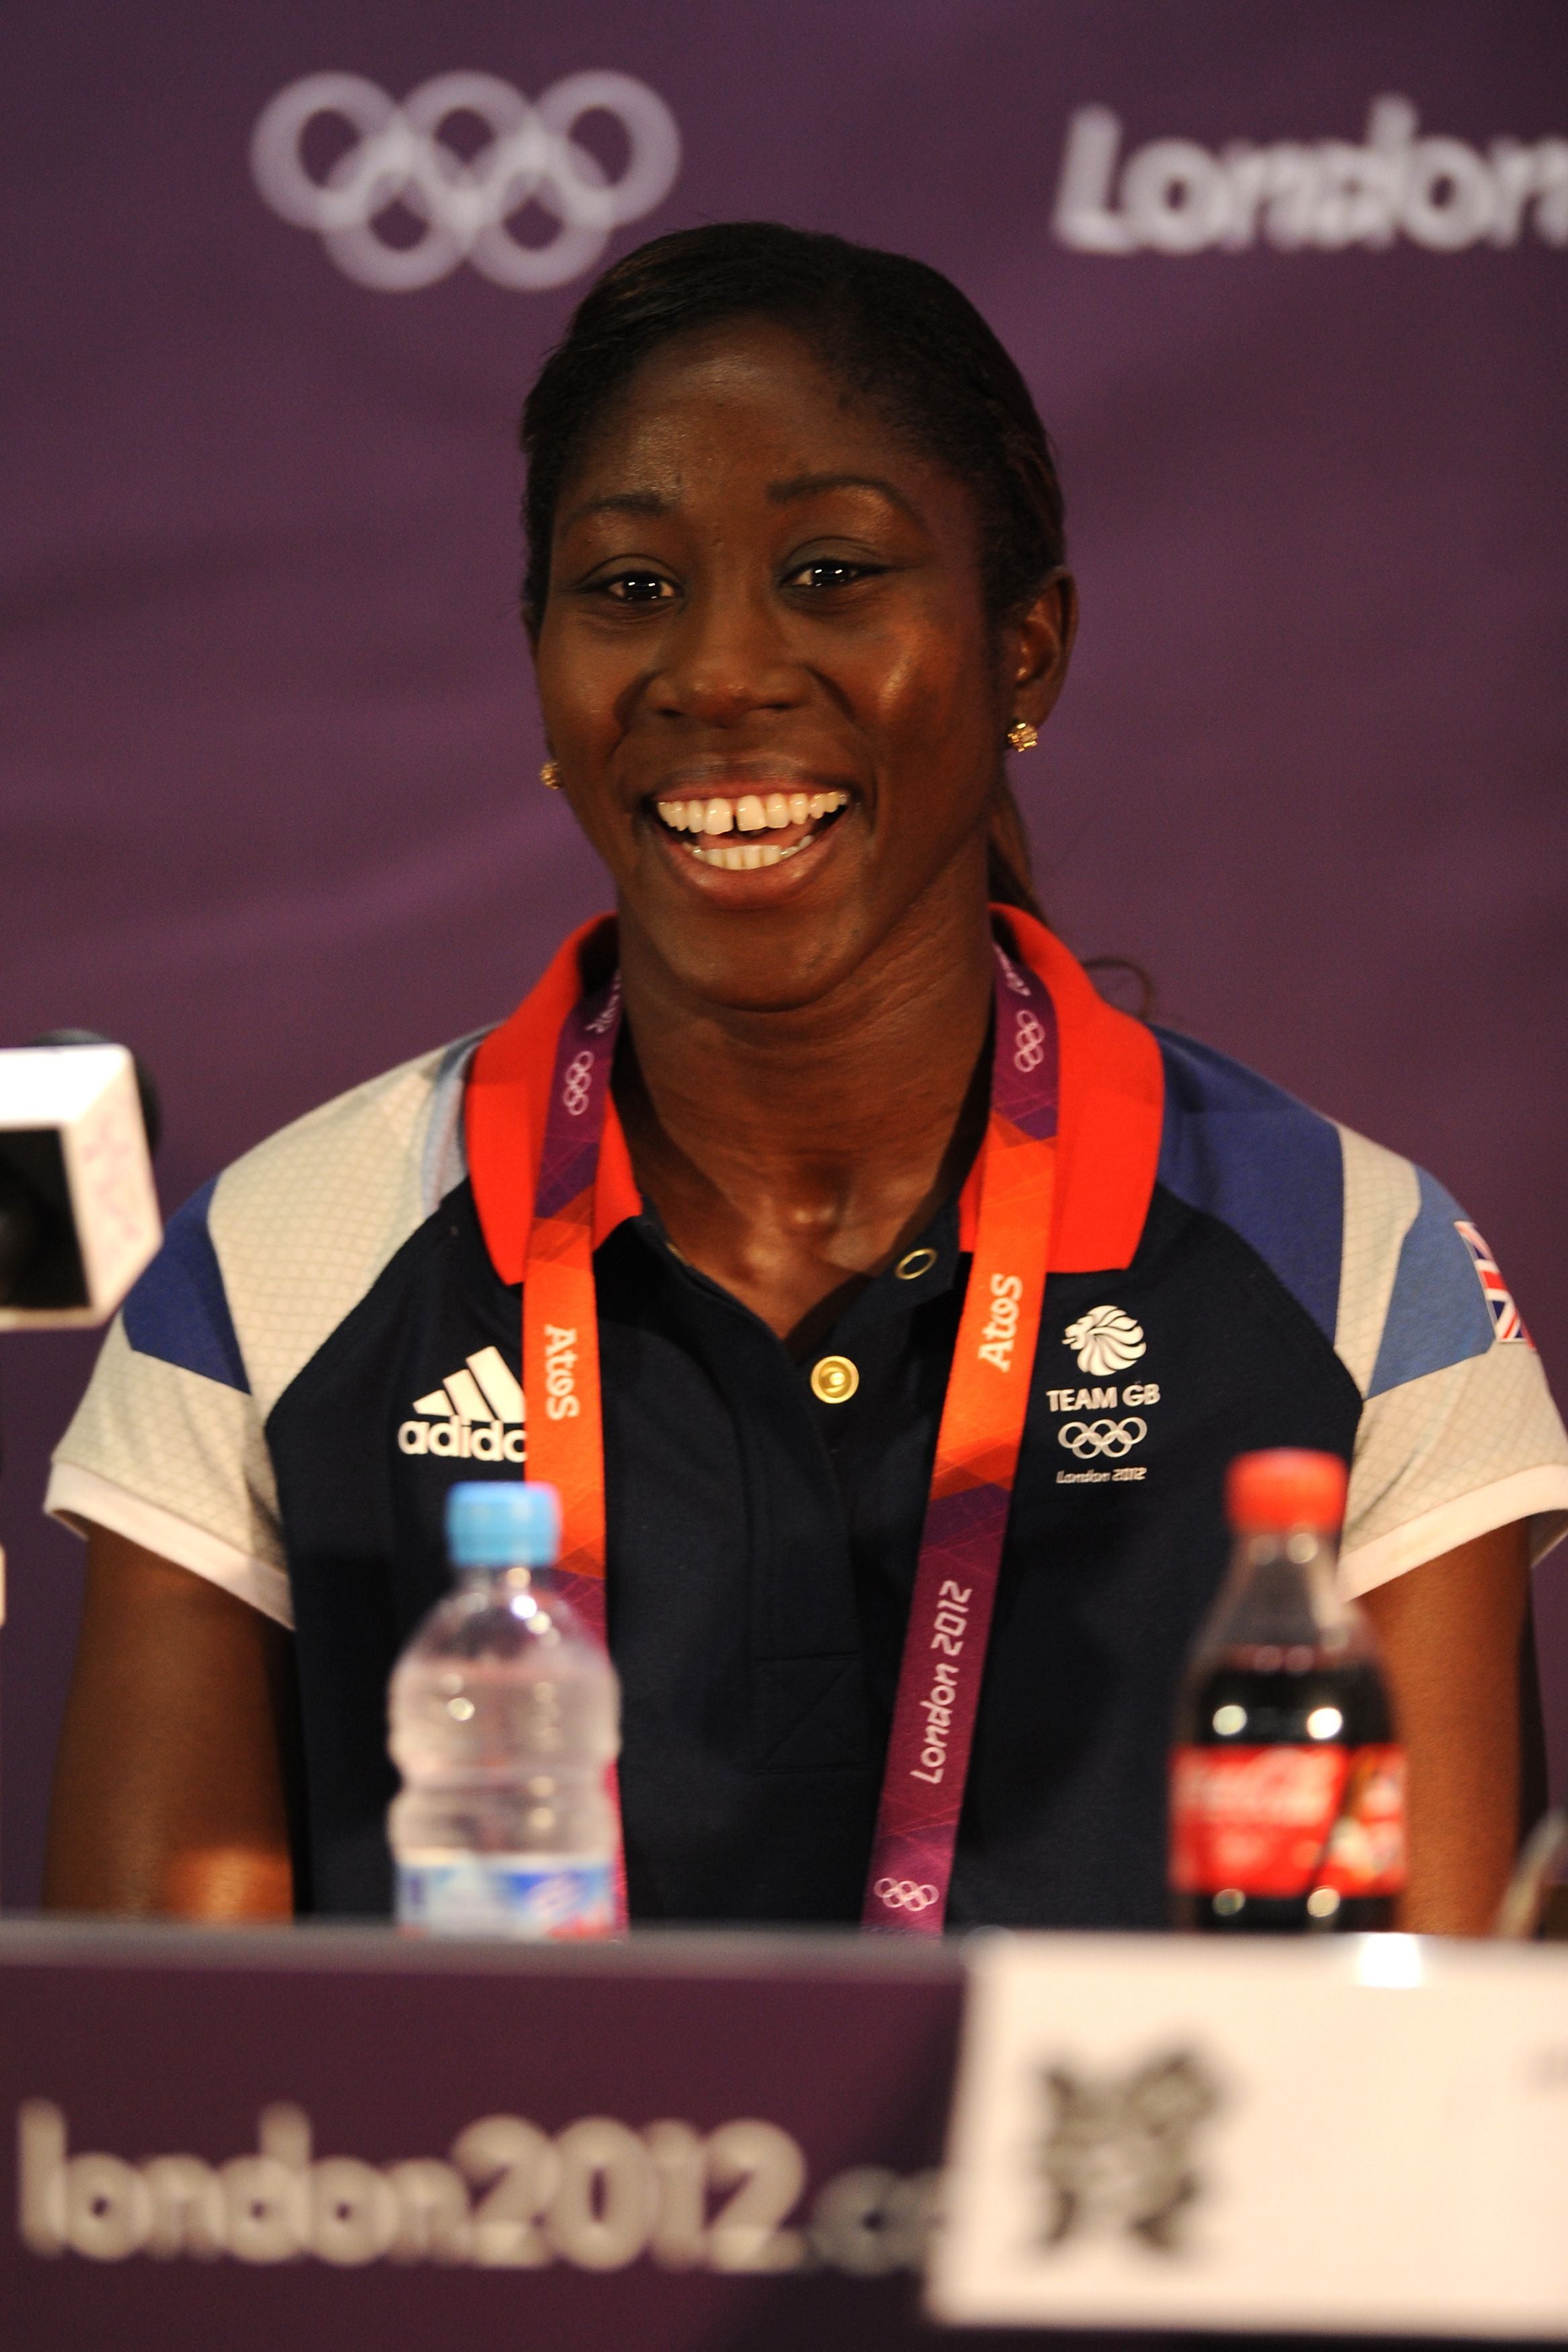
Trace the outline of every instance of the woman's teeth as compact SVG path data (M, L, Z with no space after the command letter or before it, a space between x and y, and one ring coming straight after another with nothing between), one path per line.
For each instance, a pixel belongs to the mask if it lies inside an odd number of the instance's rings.
M745 833L778 830L819 820L847 804L849 795L841 790L813 793L776 791L766 795L747 794L735 801L719 797L656 803L659 816L671 829L717 835L736 830Z
M673 831L719 836L735 830L752 835L821 822L848 804L849 795L841 790L809 793L775 792L767 795L747 794L733 802L720 797L656 803L658 816ZM796 855L817 837L812 832L789 845L754 841L704 849L694 841L683 844L690 854L707 864L736 871L769 866Z

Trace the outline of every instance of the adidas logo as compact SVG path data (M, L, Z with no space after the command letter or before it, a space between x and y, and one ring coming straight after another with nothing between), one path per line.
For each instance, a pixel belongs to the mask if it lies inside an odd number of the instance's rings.
M451 1458L523 1465L525 1458L525 1407L522 1388L496 1347L490 1346L474 1354L437 1389L413 1402L413 1415L400 1425L396 1437L400 1450L409 1455L434 1454Z

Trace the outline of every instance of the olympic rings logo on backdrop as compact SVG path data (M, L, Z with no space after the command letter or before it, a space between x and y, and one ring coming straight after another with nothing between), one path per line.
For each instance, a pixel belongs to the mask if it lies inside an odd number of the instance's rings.
M564 1073L561 1099L564 1108L570 1116L579 1117L587 1109L591 1096L594 1066L594 1055L586 1048L575 1057Z
M1016 1016L1014 1066L1020 1073L1028 1074L1039 1067L1045 1055L1045 1031L1038 1017L1029 1009L1019 1009Z
M1130 1452L1147 1433L1147 1423L1137 1415L1118 1423L1104 1418L1092 1423L1071 1421L1058 1430L1058 1442L1082 1461L1099 1455L1116 1460Z
M466 260L492 283L533 292L566 284L597 264L614 228L650 214L667 196L681 166L680 131L665 102L646 85L626 74L595 69L567 76L533 102L495 75L464 70L435 77L397 104L373 82L342 71L311 74L284 89L263 110L253 133L249 160L262 197L285 221L318 232L336 266L360 284L383 291L412 291L444 279ZM627 143L624 165L615 180L574 134L583 118L595 112L613 116ZM358 136L319 180L307 169L302 150L312 124L333 118ZM558 233L540 245L523 244L508 226L530 203L555 220ZM458 116L476 117L490 133L486 142L465 158L441 133ZM423 225L423 234L406 247L392 244L376 226L395 205Z
M938 1889L934 1885L882 1877L873 1884L873 1894L886 1907L895 1910L904 1909L916 1913L922 1912L937 1900Z

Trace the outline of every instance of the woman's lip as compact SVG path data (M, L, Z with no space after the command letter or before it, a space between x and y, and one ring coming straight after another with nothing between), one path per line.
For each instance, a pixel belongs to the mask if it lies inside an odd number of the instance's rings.
M813 792L852 789L849 778L788 757L770 754L711 756L690 761L668 772L641 797L653 801L705 795L723 798L771 789Z

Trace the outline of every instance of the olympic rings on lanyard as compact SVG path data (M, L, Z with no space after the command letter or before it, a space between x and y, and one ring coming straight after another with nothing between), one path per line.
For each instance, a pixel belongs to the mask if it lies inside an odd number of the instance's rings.
M263 110L251 139L251 166L259 193L286 221L319 233L331 257L349 278L381 291L414 290L446 278L465 260L497 285L537 291L566 283L596 265L614 227L652 213L673 187L681 162L680 131L662 98L625 73L592 69L566 77L533 103L497 77L469 70L447 73L421 85L399 106L374 84L358 76L329 71L308 76L286 88ZM628 143L624 169L615 181L573 134L581 117L595 111L614 115ZM300 149L308 128L322 117L335 117L360 135L319 182L307 172ZM540 247L521 244L506 224L531 202L558 221L559 233ZM492 136L466 160L439 135L444 123L459 113L479 117ZM395 203L425 224L425 234L410 247L393 247L377 234L375 224Z
M907 1879L898 1880L884 1876L875 1880L873 1891L878 1899L894 1910L906 1909L916 1914L925 1910L938 1899L938 1888L932 1884L918 1884Z
M1066 1422L1058 1431L1058 1442L1080 1459L1088 1459L1099 1454L1114 1460L1125 1454L1147 1434L1147 1425L1138 1415L1120 1422L1101 1419L1090 1423L1080 1421Z
M1027 1007L1016 1011L1014 1066L1020 1073L1029 1074L1038 1068L1043 1060L1046 1048L1046 1036L1043 1025Z
M574 1118L582 1116L589 1105L594 1067L594 1056L591 1052L585 1051L579 1054L569 1066L564 1075L562 1088L562 1104L568 1113Z

